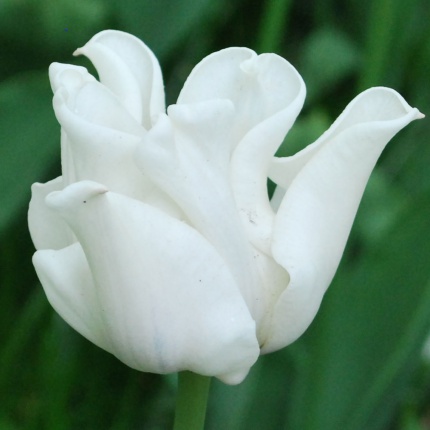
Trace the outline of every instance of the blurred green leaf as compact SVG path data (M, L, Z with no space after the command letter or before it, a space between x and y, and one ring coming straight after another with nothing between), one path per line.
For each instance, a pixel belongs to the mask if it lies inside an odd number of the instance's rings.
M416 106L427 117L401 132L402 144L393 146L389 151L386 161L387 169L400 179L401 184L409 194L417 195L426 192L430 192L430 176L429 172L430 158L430 147L429 143L430 129L430 123L428 116L430 113L430 86L426 84L430 75L430 26L428 26L428 37L421 42L423 42L418 49L413 48L413 53L414 67L409 67L407 73L410 80L411 94L408 98L412 106Z
M9 421L5 418L0 417L0 428L3 430L18 430L18 426L17 428L13 423Z
M257 53L272 52L278 52L280 48L282 37L286 32L286 26L288 23L289 12L293 3L292 0L268 0L266 2L259 33L259 39L257 43Z
M313 102L317 99L325 95L346 78L352 75L357 68L361 61L360 54L357 48L346 34L332 28L323 28L314 31L304 43L302 49L302 56L300 60L300 71L306 83L308 93L307 98L308 102Z
M426 194L409 206L403 215L377 245L369 247L366 252L351 264L349 270L344 266L335 279L324 301L319 314L305 338L309 346L311 375L303 406L291 404L291 428L311 430L316 429L368 430L381 429L392 416L395 407L405 393L405 382L419 362L422 345L429 333L430 321L430 242L426 234L430 229L430 195Z
M43 180L48 167L59 160L59 154L60 146L59 141L60 131L52 110L52 95L49 85L47 73L26 73L0 84L0 158L2 166L0 170L0 232L5 228L18 212L28 205L30 197L30 188L32 183Z
M423 428L421 420L419 416L415 410L408 408L404 413L402 417L401 423L399 427L399 430L423 430Z
M42 68L46 70L50 62L70 59L73 51L84 44L97 32L106 28L108 24L107 20L111 12L108 4L102 0L58 0L54 1L48 0L1 0L0 5L0 43L2 47L0 66L0 79L8 77L15 73L28 69Z
M41 288L37 288L28 299L20 314L16 319L12 332L8 333L7 341L3 341L0 357L0 388L4 386L6 381L10 376L12 369L16 363L16 358L24 349L40 327L42 319L46 315L48 308L48 304Z
M287 134L282 144L275 155L279 157L284 157L293 155L315 141L330 127L331 123L330 117L323 111L314 110L307 117L299 117Z
M97 32L103 30L110 11L107 3L101 0L88 0L84 1L70 0L57 0L53 2L49 0L34 0L37 6L37 10L40 15L41 25L44 31L44 35L45 49L52 49L50 51L63 52L69 55L78 47L84 44Z
M273 413L284 409L290 389L288 377L285 371L286 365L290 365L292 358L289 350L284 350L278 354L271 354L261 357L254 366L244 382L237 386L227 386L215 380L212 387L207 424L207 430L216 430L222 428L235 430L281 429L284 418L283 414Z
M125 0L115 3L116 10L115 17L121 29L125 28L130 32L144 40L154 51L158 58L164 59L176 49L184 40L187 36L196 35L196 29L202 30L202 36L207 37L208 23L221 19L228 8L228 2L222 1L214 2L210 0L183 0L179 1L163 0Z
M42 335L40 360L44 365L40 367L40 377L44 401L43 403L44 411L42 415L43 428L63 430L72 428L68 414L68 402L77 379L80 377L79 368L79 358L78 354L79 350L80 340L76 334L57 314L51 313L50 323ZM49 307L48 302L45 307Z
M361 75L361 81L358 86L361 91L373 86L382 85L384 76L389 60L392 56L390 51L393 49L394 33L396 30L396 4L400 3L399 1L387 0L374 0L371 5L368 22L368 28L366 33L367 39L365 54L365 66Z
M386 235L388 230L398 221L398 218L410 203L409 195L402 189L400 185L395 183L384 173L383 169L376 169L372 174L366 187L366 195L360 206L359 215L355 224L354 233L360 236L360 240L369 245L374 245L381 242Z

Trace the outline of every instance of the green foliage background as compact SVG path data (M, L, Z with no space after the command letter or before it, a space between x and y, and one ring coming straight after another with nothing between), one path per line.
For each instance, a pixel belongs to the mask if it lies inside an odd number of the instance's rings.
M128 368L75 333L50 308L30 262L34 250L27 231L26 216L32 182L43 182L59 174L59 128L52 110L47 68L52 61L89 65L85 59L72 57L71 53L101 29L112 28L128 31L143 39L155 52L163 66L168 102L172 104L192 67L208 53L229 46L247 46L261 52L277 52L295 65L306 81L309 96L304 110L280 151L284 155L293 153L318 137L357 93L370 86L391 86L403 94L410 104L430 114L430 4L428 0L329 0L322 2L283 0L252 1L204 0L0 0L0 406L0 430L29 429L166 429L171 427L176 384L175 375L163 376L139 373ZM424 348L430 332L430 123L427 119L411 124L390 143L372 177L364 197L341 266L313 325L299 341L279 352L261 358L243 384L232 388L213 381L206 429L259 430L283 429L294 430L417 430L430 428L430 352Z

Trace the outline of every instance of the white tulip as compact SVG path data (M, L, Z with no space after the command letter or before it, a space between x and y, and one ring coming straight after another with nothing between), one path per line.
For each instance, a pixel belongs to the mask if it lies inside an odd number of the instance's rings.
M280 159L273 156L302 108L306 88L300 75L286 60L274 54L257 55L247 48L231 48L212 54L195 67L182 89L177 103L165 111L163 83L158 62L150 50L137 38L122 32L109 30L98 34L76 53L88 56L98 70L100 83L81 67L53 63L50 70L56 116L61 125L62 176L45 184L34 184L29 213L30 230L35 246L34 265L50 302L63 319L84 336L137 370L160 373L188 370L234 384L241 382L260 354L277 350L296 340L311 323L338 266L360 200L369 175L386 143L410 121L422 117L418 110L410 107L398 93L388 88L373 88L356 97L322 137L295 156ZM279 185L271 206L266 184L268 176Z

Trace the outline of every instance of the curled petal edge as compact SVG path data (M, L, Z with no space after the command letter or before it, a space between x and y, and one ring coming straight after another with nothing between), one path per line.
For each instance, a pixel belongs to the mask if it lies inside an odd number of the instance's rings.
M163 78L158 61L150 49L138 38L122 31L112 30L106 30L97 34L83 47L75 51L74 55L84 54L93 62L100 76L100 81L116 94L123 105L136 120L148 130L152 127L153 119L165 110Z
M291 182L282 201L276 217L272 245L273 258L287 270L290 276L290 282L278 301L273 312L271 333L262 348L262 352L266 353L282 348L297 339L306 329L313 319L320 305L322 298L334 275L339 263L360 201L370 174L380 154L388 142L395 134L412 121L423 117L419 111L407 105L403 98L392 90L383 89L374 102L380 107L385 102L378 97L388 96L386 103L393 103L393 97L397 100L397 106L392 107L392 118L386 116L378 120L361 123L354 121L347 127L340 127L337 133L328 133L319 148L310 148L311 156ZM340 118L348 125L348 113L352 111L350 106ZM370 112L375 106L368 106ZM341 121L336 121L338 127Z

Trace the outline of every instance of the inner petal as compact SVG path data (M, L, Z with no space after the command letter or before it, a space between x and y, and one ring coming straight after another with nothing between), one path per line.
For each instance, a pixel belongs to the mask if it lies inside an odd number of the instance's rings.
M151 128L153 119L165 109L164 100L164 92L162 76L158 61L150 49L139 39L129 34L119 31L107 30L97 34L83 47L77 50L74 55L84 54L91 60L97 69L101 82L113 92L131 115L147 129Z
M190 123L190 113L195 107L184 105L178 105L171 109L173 120L166 116L160 117L159 121L146 135L136 154L136 161L143 171L181 207L191 225L197 229L216 249L229 267L240 289L254 319L258 322L264 312L264 298L260 285L259 275L254 263L254 250L250 244L237 211L228 175L228 166L222 166L222 160L228 161L228 157L217 153L227 150L223 142L224 133L231 126L234 113L230 102L218 100L199 104L199 110L205 113L195 117L195 122Z

